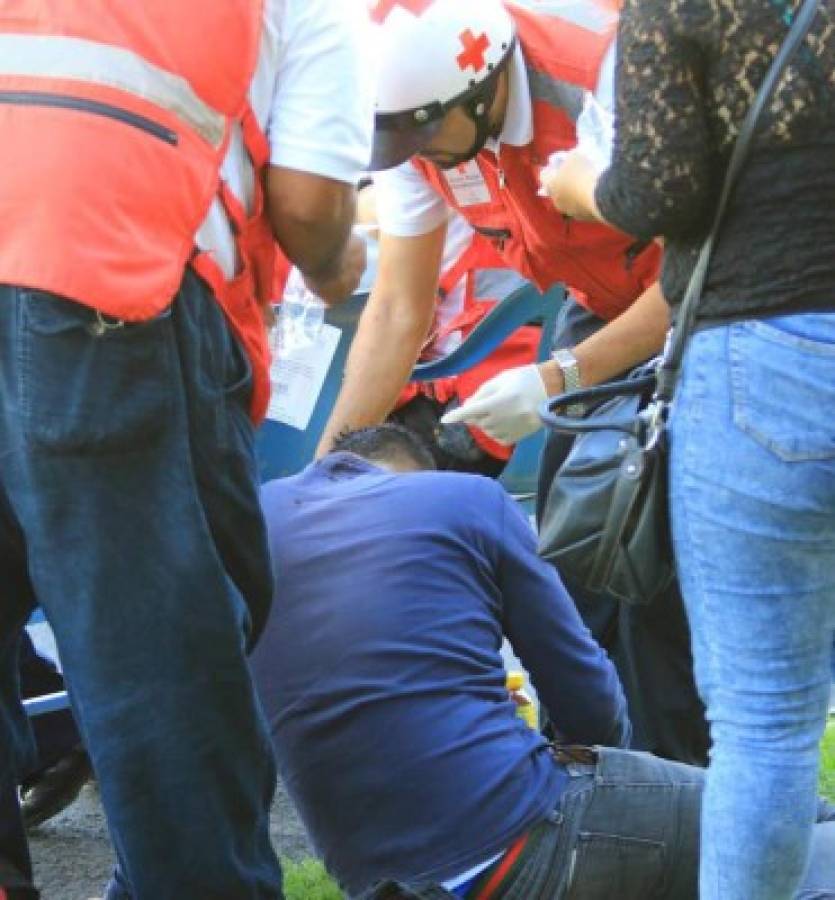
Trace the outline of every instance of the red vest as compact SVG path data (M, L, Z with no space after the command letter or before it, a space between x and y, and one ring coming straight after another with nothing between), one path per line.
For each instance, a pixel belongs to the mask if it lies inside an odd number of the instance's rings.
M53 292L121 319L138 322L157 315L173 301L190 258L195 257L195 236L214 198L220 195L236 229L242 272L229 284L213 260L197 255L193 260L196 270L210 283L233 328L252 359L255 382L251 412L256 420L264 413L269 389L267 345L257 300L267 299L274 243L263 212L263 194L257 195L254 214L248 217L237 198L219 182L219 173L228 145L232 121L241 121L250 154L257 168L267 164L267 143L249 108L247 95L257 61L262 29L263 0L144 0L132 3L90 3L13 0L0 8L0 220L0 281Z
M616 33L618 0L592 0L572 7L574 19L506 4L515 22L522 54L527 67L533 111L533 141L525 147L501 146L498 159L491 151L482 151L476 161L490 199L467 206L458 201L445 172L417 157L413 162L426 179L479 232L491 238L507 264L544 291L556 282L563 282L597 315L607 320L615 318L657 279L661 253L656 244L644 245L608 226L574 221L559 214L549 198L539 196L539 174L553 152L573 148L577 141L575 122L582 108L583 92L595 90L604 57Z

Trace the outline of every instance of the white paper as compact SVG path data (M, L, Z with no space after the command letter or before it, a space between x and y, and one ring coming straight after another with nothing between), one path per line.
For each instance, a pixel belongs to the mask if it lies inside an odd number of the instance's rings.
M270 374L271 396L266 418L303 431L307 428L324 384L341 336L341 330L325 323L312 343L279 353L275 352Z
M490 193L480 169L475 159L470 161L446 172L445 177L458 205L462 207L466 207L483 204L490 201Z

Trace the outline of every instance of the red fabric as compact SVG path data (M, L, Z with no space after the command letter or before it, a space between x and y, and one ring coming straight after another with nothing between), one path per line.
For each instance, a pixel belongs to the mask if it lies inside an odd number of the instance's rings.
M253 422L259 425L266 414L270 393L270 354L263 309L273 298L279 251L265 213L265 198L262 178L256 177L253 210L249 216L236 197L222 184L220 196L234 229L241 271L229 282L209 254L198 254L191 264L210 285L233 330L249 358L253 374L253 388L250 411ZM256 172L262 172L268 156L266 139L255 123L254 116L249 109L244 118L243 136Z
M19 76L0 76L0 90L41 92L100 103L146 118L171 133L170 141L117 119L80 110L32 105L0 104L0 126L5 136L0 181L0 218L14 224L0 244L0 281L54 292L118 318L138 322L157 315L171 303L194 251L195 236L215 197L220 196L235 227L241 273L228 284L212 258L198 255L193 266L209 283L252 361L255 385L251 414L257 421L265 412L269 389L267 340L259 304L270 300L276 246L266 219L261 172L268 159L268 145L246 100L261 40L263 0L230 0L218 5L191 0L145 0L141 3L115 5L106 17L84 3L45 4L39 0L16 0L14 17L0 14L0 32L79 37L126 49L188 82L193 91L225 118L225 127L216 143L147 97L93 83ZM256 170L255 210L250 217L218 177L234 119L241 123L245 143Z
M578 222L562 216L548 198L539 196L539 174L553 152L574 148L577 138L575 125L563 109L537 99L533 104L534 140L525 147L502 146L498 160L492 152L483 150L476 160L490 195L489 202L468 206L459 205L443 171L418 157L412 162L434 188L475 227L505 231L509 236L496 240L495 247L505 263L544 291L559 281L567 284L590 310L607 321L617 316L657 279L662 250L653 243L637 252L635 239L605 225ZM601 1L599 5L611 14L611 26L600 33L580 27L556 15L506 4L515 21L522 52L528 66L545 77L590 91L596 86L601 65L615 35L619 3Z

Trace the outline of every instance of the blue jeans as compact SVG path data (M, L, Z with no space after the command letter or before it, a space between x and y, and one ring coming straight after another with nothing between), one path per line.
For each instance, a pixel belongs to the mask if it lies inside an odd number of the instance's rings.
M678 568L691 626L697 685L707 708L714 745L707 779L702 830L701 897L706 900L786 900L799 888L809 860L819 763L819 743L825 726L835 628L835 314L810 314L726 325L695 334L689 348L671 422L671 507Z
M0 764L0 799L8 796L10 781L30 761L30 734L18 700L16 650L19 631L37 601L54 631L81 736L90 752L116 853L136 900L172 900L185 897L218 900L281 898L281 872L268 835L268 813L276 778L270 743L245 660L245 643L264 618L272 591L268 552L257 493L252 428L247 418L252 373L206 285L189 271L171 308L148 323L118 325L58 296L0 285ZM17 820L0 845L0 863L29 875L25 844Z
M554 814L532 830L522 854L492 896L493 900L681 900L695 900L698 890L699 848L699 825L705 769L656 758L646 753L600 748L598 763L568 763L569 784ZM821 801L816 814L814 862L795 900L830 900L835 897L835 808ZM438 885L405 885L389 882L363 895L363 900L455 900L452 894ZM478 884L470 892L474 897L482 887Z

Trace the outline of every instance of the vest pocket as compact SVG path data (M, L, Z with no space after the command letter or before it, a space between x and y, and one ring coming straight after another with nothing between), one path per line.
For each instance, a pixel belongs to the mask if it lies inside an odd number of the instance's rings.
M177 145L178 139L176 132L147 117L108 103L67 95L35 91L0 91L0 104L72 110L115 120L144 132L171 145Z

